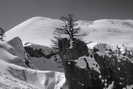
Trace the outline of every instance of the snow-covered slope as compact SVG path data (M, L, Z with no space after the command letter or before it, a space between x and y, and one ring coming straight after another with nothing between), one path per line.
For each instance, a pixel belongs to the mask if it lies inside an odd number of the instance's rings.
M11 53L7 50L12 49L13 49L13 47L7 43L3 42L0 42L0 88L3 89L14 89L18 88L17 89L21 88L26 89L59 89L64 86L65 82L65 77L64 73L60 72L52 71L42 71L31 69L25 67L19 66L19 65L24 64L22 60L24 60L18 57L20 56L16 56ZM17 63L18 65L16 65Z
M62 87L65 83L65 78L64 73L52 71L44 71L34 70L18 66L14 64L8 63L2 60L0 60L0 65L1 69L0 70L0 74L3 76L0 76L0 78L4 78L4 76L8 77L8 79L12 78L14 81L17 80L16 82L20 82L22 81L29 84L33 85L39 88L40 89L46 89L44 88L48 89L46 88L50 89L51 86L51 89L60 89L60 87ZM6 82L6 79L2 80L0 80L1 83L2 81L2 84L5 80ZM7 81L7 85L12 83L10 82L10 80L8 83Z
M120 44L118 45L124 44L130 46L132 46L133 44L133 39L132 41L133 33L133 20L128 20L110 19L102 19L100 20L90 21L86 21L80 20L77 22L82 30L81 33L87 33L89 34L82 39L86 41L87 42L91 41L98 42L102 42L111 44L115 45ZM17 36L18 36L22 39L23 43L28 42L29 42L42 45L51 46L51 39L53 39L53 33L55 29L63 24L62 21L61 21L57 19L52 19L44 17L34 17L16 26L8 31L7 31L5 35L6 35L5 39L8 40L9 40Z
M87 32L90 33L83 39L87 41L88 40L98 42L106 43L115 45L119 44L117 45L121 45L123 44L131 47L133 44L132 35L133 37L132 33L133 35L133 20L125 20L109 19L102 19L104 20L100 20L92 21L94 22L89 25L88 26L86 22L86 25L81 25L82 29L83 29Z
M9 66L10 65L1 59L0 60L0 68L1 66L0 73L0 89L40 89L35 86L27 82L21 80L14 77L10 74L9 73L7 69L8 69Z
M58 63L55 61L57 57L55 56L57 55L50 56L52 57L46 58L45 56L39 57L28 57L28 53L25 50L20 39L17 37L15 38L14 38L10 40L7 42L0 41L0 59L4 60L5 61L10 63L14 63L14 64L26 67L28 66L25 64L25 60L28 60L29 61L29 65L34 69L45 70L55 71L59 71L63 72L64 70L61 63ZM34 48L32 49L42 49L43 53L46 55L50 55L50 54L52 50L53 49L44 46L32 44L33 45L29 45Z
M2 48L0 48L0 58L4 60L8 60L6 59L11 60L12 60L18 57L16 56L15 56L10 53L4 49Z
M36 87L35 86L28 83L22 81L8 76L4 73L0 72L0 89L40 89Z
M42 45L50 46L51 44L51 39L53 39L53 33L56 27L60 26L61 25L61 21L59 20L53 19L42 17L34 17L18 25L6 32L6 38L4 39L9 40L17 36L18 36L22 39L23 43L28 42L29 42Z
M24 55L22 58L21 54L22 56L21 51L17 51L17 49L16 49L12 46L6 42L0 41L0 59L9 63L11 63L22 66L26 67L25 63L24 62ZM17 55L15 54L19 54L19 56ZM15 46L15 45L14 44L14 46ZM16 45L16 47L17 47L17 46Z

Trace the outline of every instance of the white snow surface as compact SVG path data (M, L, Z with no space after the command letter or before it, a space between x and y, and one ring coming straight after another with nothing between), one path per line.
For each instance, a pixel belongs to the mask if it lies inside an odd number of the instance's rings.
M7 60L12 60L18 57L14 55L13 55L8 51L11 49L13 49L13 47L5 42L1 41L0 42L0 59Z
M20 38L18 37L16 37L14 38L7 42L7 43L13 47L13 49L8 51L10 52L16 56L18 56L22 58L25 58L25 54L26 54L25 50L23 46L23 44Z
M32 69L26 68L12 63L12 61L17 60L18 62L22 62L19 60L15 58L18 58L18 56L16 56L10 53L7 49L13 48L9 44L4 42L0 42L0 89L15 89L16 86L17 88L18 89L23 89L21 88L26 89L59 89L64 85L66 81L65 76L63 72L50 71L46 70L48 71L43 71Z
M23 46L20 46L19 44L23 44L15 39L12 39L9 43L4 41L0 41L0 59L5 61L9 63L13 63L21 66L26 66L24 63L24 58L25 58L24 54L24 50L22 50L23 48ZM15 43L16 43L19 42L18 44L14 44ZM19 47L18 49L18 46L16 45L19 45Z
M61 22L60 20L53 19L42 17L34 17L16 26L5 33L6 37L5 36L5 40L8 40L6 41L13 39L11 38L17 37L17 36L21 38L23 43L29 42L42 45L50 46L51 44L51 40L53 39L53 35L55 28L60 26Z
M0 64L1 70L0 68L0 73L5 76L5 75L10 78L11 76L11 78L16 80L16 78L19 82L22 81L29 84L33 85L39 88L40 89L49 89L51 86L51 89L60 89L64 84L66 80L65 81L65 77L64 73L52 71L44 71L34 70L30 69L15 65L15 64L8 63L2 60L0 60ZM4 80L0 80L0 82L4 83L2 82L6 80ZM8 83L6 84L8 84L12 83L10 82Z
M79 27L81 28L81 32L79 33L87 33L88 35L84 37L83 36L83 40L87 42L91 41L96 42L102 42L110 44L115 45L119 44L120 45L124 44L129 46L133 46L133 29L133 20L129 20L109 19L98 19L100 20L90 21L86 21L80 20L76 22L79 23ZM9 40L17 36L21 38L23 42L23 43L28 42L29 42L33 43L47 46L51 46L52 44L51 39L53 39L54 38L53 33L57 27L59 27L63 25L62 21L57 19L53 19L44 17L33 17L29 19L16 26L8 31L7 31L5 35L6 35L5 40Z

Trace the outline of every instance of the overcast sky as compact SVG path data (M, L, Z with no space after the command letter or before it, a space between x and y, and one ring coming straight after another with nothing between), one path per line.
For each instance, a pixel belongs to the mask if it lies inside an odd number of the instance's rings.
M34 16L41 16L53 18L59 18L59 17L69 13L73 13L74 14L81 19L86 20L92 20L105 18L112 19L133 19L133 0L0 0L0 26L6 29L9 29L13 27L21 22Z

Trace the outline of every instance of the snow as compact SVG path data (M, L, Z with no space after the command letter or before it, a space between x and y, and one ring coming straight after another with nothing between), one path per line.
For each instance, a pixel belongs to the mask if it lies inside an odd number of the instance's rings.
M64 84L66 82L64 73L52 71L44 71L34 70L30 69L15 65L15 64L8 63L4 62L6 61L0 60L0 68L1 66L0 73L2 74L2 78L4 78L3 80L1 79L0 82L7 81L9 81L5 83L10 84L13 82L11 80L11 82L8 80L3 77L3 75L9 77L8 79L11 78L15 80L17 79L19 82L23 80L23 82L33 85L39 88L40 89L44 89L44 88L48 89L45 87L50 87L52 84L53 83L55 84L52 89L60 89L60 86L61 88ZM45 83L48 81L48 84ZM1 75L0 77L1 78Z
M13 55L9 52L7 51L14 48L10 45L2 41L0 41L0 59L7 60L12 60L18 57L14 55Z
M6 35L5 40L8 40L6 41L10 40L15 37L20 37L22 40L23 44L27 42L29 42L42 45L49 46L50 46L52 42L50 41L54 38L53 35L55 28L60 26L61 22L60 20L47 18L43 17L34 17L32 18L27 20L11 29L4 34Z
M22 43L21 39L18 37L16 37L14 38L7 42L7 43L13 47L14 48L14 52L13 50L9 51L12 53L12 51L14 55L17 56L22 57L20 58L25 58L25 50Z
M0 89L40 89L36 87L35 86L28 83L24 82L20 80L18 80L14 78L10 77L5 74L0 72Z
M7 42L3 41L0 40L0 47L5 48L3 49L9 50L13 48L11 45L7 44Z
M92 43L87 44L87 47L91 49L92 49L99 43L95 42L90 42Z
M90 24L88 28L85 29L88 29L88 33L89 33L84 39L84 40L88 40L89 39L90 41L106 43L114 45L116 45L119 44L117 45L124 44L130 46L132 46L133 42L131 33L132 34L133 33L132 29L133 27L131 26L130 26L123 24L125 22L133 25L133 21L131 20L132 21L126 20L117 20L106 19L102 20L97 20L95 21L91 24ZM92 29L94 30L91 30Z
M0 58L4 60L8 60L6 59L11 60L12 60L18 57L16 56L15 56L10 53L4 49L2 48L0 48Z
M9 89L14 89L14 87L22 88L27 89L45 89L43 88L48 89L51 87L53 89L60 89L64 85L66 81L65 76L63 72L49 71L50 70L44 71L43 71L32 69L27 68L17 65L13 62L19 62L17 63L23 64L22 59L19 59L19 56L16 56L9 52L8 50L13 47L7 43L3 42L1 42L0 45L0 87L2 87L2 89L8 88ZM6 45L3 45L4 44Z
M6 74L14 79L23 80L25 83L29 83L38 87L42 89L44 88L48 88L51 84L52 87L54 83L57 82L59 83L54 86L55 89L61 87L65 82L65 78L64 73L60 72L52 71L44 71L28 69L14 64L11 64L10 61L14 60L19 57L24 58L24 50L20 40L21 38L24 45L27 42L42 45L51 47L52 43L51 41L54 37L53 32L55 31L56 27L61 27L59 26L63 25L61 21L57 19L53 19L42 17L34 17L32 18L27 20L11 29L5 33L5 38L4 38L9 44L2 42L0 42L0 68L1 66L0 72L2 72L2 74ZM91 41L93 42L87 45L91 49L92 48L98 44L96 43L106 43L115 46L119 45L121 48L123 44L124 45L129 47L133 47L133 38L132 40L133 34L133 20L127 20L109 19L100 19L102 20L97 20L89 22L85 21L86 22L82 21L77 22L82 31L80 32L83 33L87 33L88 35L82 38L85 42L89 42ZM100 73L100 68L99 66L93 57L83 56L84 57L80 57L78 60L74 61L78 63L75 65L80 68L85 69L87 65L86 66L86 62L82 59L86 59L88 64L90 68ZM108 88L108 89L112 89L113 85L113 81ZM48 79L49 83L49 85L45 85L45 84ZM46 61L47 65L51 63L51 61ZM105 50L101 50L99 53L105 52ZM126 86L130 89L131 89L132 86ZM25 73L25 77L24 78L23 72ZM4 82L2 81L1 81L3 77L2 76L0 82ZM9 70L13 73L11 74L10 72L9 74ZM12 39L16 39L12 41L11 42ZM119 67L118 70L120 70ZM99 78L101 77L100 75Z
M128 20L110 19L98 19L100 20L90 21L85 21L81 20L77 21L78 24L81 29L80 33L84 33L88 34L87 36L83 37L83 40L87 42L91 41L96 42L101 42L107 43L113 45L118 45L116 44L123 45L121 44L127 45L131 47L132 47L133 43L132 35L133 33L133 20ZM29 19L16 26L5 33L5 36L7 36L3 39L8 40L9 40L17 36L21 38L23 42L23 44L27 42L36 43L42 45L49 46L50 48L52 44L51 39L54 39L54 35L53 34L55 30L57 27L61 27L63 24L61 20L49 18L43 17L33 17Z
M12 39L9 43L7 42L4 41L0 42L0 59L5 61L9 63L13 63L21 66L25 66L26 68L26 65L24 63L24 57L26 57L22 54L22 50L18 50L16 47L18 46L16 45L11 46L10 44L9 44L11 41L12 45L15 41L13 40ZM24 47L22 46L20 47L18 48L20 49ZM21 43L22 42L18 43L21 44Z
M14 74L18 79L21 75L22 78L24 76L23 73L21 73L24 69L25 73L26 80L23 80L38 87L44 89L42 88L51 87L49 86L53 83L58 83L53 86L54 87L58 87L57 89L61 89L59 87L61 87L62 87L66 80L65 81L65 77L64 73L51 71L42 71L29 69L21 67L19 67L13 64L8 65L12 68L14 69L12 70L11 70ZM49 83L45 85L45 84L48 80ZM20 76L18 77L15 75L19 75Z

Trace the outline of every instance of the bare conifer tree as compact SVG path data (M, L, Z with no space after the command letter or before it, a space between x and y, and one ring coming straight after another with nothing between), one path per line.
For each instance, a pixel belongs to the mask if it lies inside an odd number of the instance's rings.
M72 48L73 39L79 36L82 36L84 34L79 34L80 28L79 29L77 22L76 24L77 19L71 14L66 15L68 16L64 16L60 18L63 22L63 26L58 28L56 28L55 33L56 36L54 37L57 39L61 38L65 36L69 38L70 42L70 47L68 48Z

